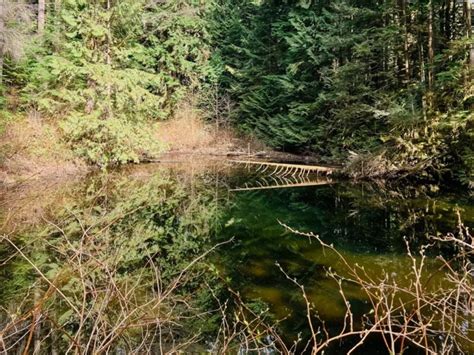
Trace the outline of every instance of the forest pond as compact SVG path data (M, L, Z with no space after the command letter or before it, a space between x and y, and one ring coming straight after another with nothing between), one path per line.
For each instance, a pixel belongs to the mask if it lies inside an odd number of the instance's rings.
M154 284L155 270L160 269L160 283L165 288L183 270L195 269L175 294L185 301L169 307L177 313L167 326L179 335L164 342L170 348L179 339L190 339L191 334L200 334L196 346L202 351L211 349L222 320L216 305L222 305L228 297L237 295L252 312L264 315L265 321L276 323L283 339L290 344L297 339L309 337L306 303L301 290L295 282L302 285L314 311L330 331L339 329L345 320L346 304L340 294L339 285L328 271L344 276L345 270L340 258L313 238L293 232L313 233L326 243L335 247L348 263L362 267L370 278L380 279L387 275L401 284L411 269L412 261L407 255L407 244L415 254L422 245L434 242L428 237L456 231L459 215L466 227L474 228L474 200L463 191L442 191L431 185L390 189L382 185L341 181L315 176L287 180L267 178L252 167L225 162L183 164L153 165L131 167L109 173L96 173L86 178L47 185L31 184L3 191L0 197L0 214L3 238L0 247L0 331L16 320L30 317L29 309L41 307L41 312L30 312L38 319L44 319L42 327L34 333L46 354L56 346L60 353L66 350L67 339L85 332L77 342L90 350L99 351L114 342L119 348L136 347L145 339L151 344L156 342L151 332L136 332L137 324L144 321L135 313L134 332L124 333L112 340L101 333L110 320L100 327L88 322L104 313L115 314L119 320L124 307L117 301L90 301L84 289L98 295L110 285L104 274L113 274L115 288L135 291L134 302L142 307L158 292ZM371 307L358 287L343 284L346 297L356 318L370 312ZM19 321L2 334L3 340L16 351L25 347L30 330ZM441 246L428 254L425 267L432 271L429 283L437 287L440 264L435 255L446 252ZM70 308L86 306L92 316L88 319L79 318ZM377 339L359 350L377 353ZM186 303L201 316L190 316L190 310L181 308ZM332 352L339 353L346 344L340 343ZM51 322L62 329L55 336ZM187 326L173 328L179 320ZM97 344L89 342L89 337L97 337ZM155 307L142 311L149 316ZM90 268L76 273L78 266ZM59 296L53 289L62 290Z

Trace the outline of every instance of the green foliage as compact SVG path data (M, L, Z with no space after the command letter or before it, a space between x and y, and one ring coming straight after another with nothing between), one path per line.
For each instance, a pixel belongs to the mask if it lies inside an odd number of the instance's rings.
M108 253L112 250L119 251L119 259L112 261L124 271L133 269L146 263L149 256L161 264L166 280L177 274L191 261L205 251L219 216L211 191L204 190L204 186L195 186L201 193L193 197L188 187L164 173L147 177L147 182L124 178L114 182L114 187L110 190L110 181L105 174L103 180L99 178L89 185L87 198L79 204L66 207L57 218L61 227L71 239L79 241L83 233L83 228L87 228L89 235L97 237L97 241L102 247L98 249L104 258L109 258Z
M67 0L49 16L48 31L31 53L25 67L29 80L23 91L28 106L50 116L66 118L67 139L71 141L80 156L86 156L89 162L103 165L137 161L141 156L136 148L151 140L132 126L143 122L168 118L186 93L197 88L204 73L207 53L205 42L206 33L204 23L200 16L200 4L178 0L151 3L143 0L125 0L118 2ZM150 145L148 152L155 151L154 147ZM102 135L106 141L100 142ZM91 135L96 128L100 130ZM123 128L126 132L119 132Z
M160 152L161 148L160 144L156 140L150 132L150 126L145 124L133 124L126 121L114 118L105 120L91 116L86 117L78 115L70 117L62 123L62 127L65 134L65 138L77 155L89 162L104 167L123 164L131 162L138 163L142 158L155 156Z
M14 116L9 112L0 108L0 134L3 134L6 127L9 121L10 122L13 118Z
M256 19L240 32L242 37L229 47L237 46L242 58L237 64L232 58L227 65L233 69L221 80L227 85L240 105L236 120L247 129L254 131L275 147L292 150L316 150L327 155L331 154L330 145L337 141L341 143L340 150L356 149L364 126L377 130L384 122L367 122L368 117L373 116L377 106L377 92L371 92L365 76L372 59L378 55L377 48L372 48L368 45L374 36L370 22L358 24L358 32L350 30L354 24L345 19L357 16L373 19L376 15L368 6L359 8L343 2L335 3L331 8L322 10L319 6L278 5L265 2L248 12ZM340 55L351 52L354 46L353 61L335 65ZM229 52L230 48L222 48L220 53ZM346 119L349 115L353 118L349 123ZM353 130L354 126L358 127L360 132ZM220 59L228 60L221 54Z
M56 338L55 348L64 353L74 337L85 339L80 345L83 352L89 352L95 345L87 342L93 333L98 343L107 344L110 350L122 347L134 349L144 341L146 345L154 343L159 332L164 342L171 341L170 337L178 334L182 342L202 331L199 324L213 330L219 325L217 317L203 317L204 312L208 312L212 298L206 285L217 284L215 272L210 272L206 261L196 259L210 248L214 227L220 217L213 191L206 188L205 181L196 181L192 189L166 173L157 173L144 179L122 178L115 179L108 173L96 176L79 190L80 195L54 213L49 224L29 231L15 238L14 242L35 267L15 252L12 246L2 238L0 246L0 260L5 263L0 275L6 281L0 291L0 298L5 308L0 311L2 322L31 309L35 306L32 294L40 294L42 314L54 322L55 331L66 336ZM123 338L127 339L127 345L120 344ZM101 329L96 335L96 328L99 324ZM38 269L47 279L39 276ZM50 292L53 283L55 292ZM149 331L151 336L143 335ZM9 306L9 312L3 312ZM82 314L77 309L85 310Z
M369 162L375 154L389 160L381 165L394 167L390 171L412 171L417 174L423 171L431 175L443 174L448 169L456 170L467 164L465 153L462 159L457 151L454 137L458 137L458 128L461 124L470 132L473 128L464 124L465 110L472 107L469 69L466 65L468 49L472 39L466 38L464 20L461 6L446 10L444 2L423 3L419 2L389 2L340 0L331 2L299 1L240 1L238 8L229 0L216 0L208 21L217 24L211 30L216 50L211 61L217 73L216 81L225 93L230 94L237 107L232 119L243 129L255 133L269 144L283 150L316 153L328 161L344 162L353 155L368 157ZM434 34L430 35L428 22L430 11L435 13L433 27ZM433 42L433 58L427 51Z
M450 137L450 155L454 157L457 169L452 172L452 174L470 188L474 190L474 113L471 111L460 111L450 117L448 133Z
M3 110L5 107L6 102L5 95L5 87L0 82L0 110Z
M370 161L377 157L383 160L379 174L402 172L431 176L449 174L469 181L470 153L458 142L469 143L472 127L468 113L473 107L472 69L468 63L468 52L473 38L466 36L466 15L459 4L454 6L448 1L399 1L393 2L342 0L331 1L219 0L204 3L197 0L136 1L64 0L48 8L47 31L31 47L26 60L8 71L9 85L21 86L26 108L37 110L46 115L68 120L68 137L79 154L100 165L139 160L138 143L130 144L130 139L145 140L127 128L128 133L112 133L119 124L127 127L170 117L179 103L191 92L203 90L203 105L218 122L229 121L279 150L317 154L323 161L345 163L355 156ZM102 123L101 134L107 136L107 148L99 148L99 141L87 132L98 126L97 120L112 120L116 123ZM86 120L79 125L79 116Z

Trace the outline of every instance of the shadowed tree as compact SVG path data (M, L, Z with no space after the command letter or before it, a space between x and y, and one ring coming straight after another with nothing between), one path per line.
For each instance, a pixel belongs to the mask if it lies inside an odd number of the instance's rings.
M29 29L32 22L32 15L31 8L23 2L4 0L0 0L0 85L3 81L3 71L5 59L8 56L15 60L19 59L23 53L24 47L27 41L27 38L30 33Z

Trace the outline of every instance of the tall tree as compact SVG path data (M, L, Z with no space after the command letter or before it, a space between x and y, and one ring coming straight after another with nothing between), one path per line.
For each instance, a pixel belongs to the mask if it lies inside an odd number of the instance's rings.
M276 148L293 151L318 153L322 159L340 162L352 157L366 157L374 173L384 174L399 170L416 172L445 170L446 165L461 160L456 152L456 141L459 137L458 127L462 126L469 130L469 114L466 110L472 79L464 84L466 56L465 21L469 22L460 5L455 0L383 1L372 0L296 1L265 0L258 2L247 0L238 8L255 7L251 12L232 12L242 17L234 22L239 31L230 32L227 20L233 6L229 1L216 0L215 16L219 25L212 30L218 52L215 60L223 70L220 78L224 92L228 92L236 103L235 121L244 129L252 132Z
M37 26L38 32L40 35L43 34L45 26L45 21L46 11L45 0L38 0L38 9Z
M0 0L0 87L1 87L3 80L3 74L4 58L5 36L5 14L6 10L5 5L6 0Z
M472 39L472 30L473 26L472 17L473 10L472 5L472 0L467 0L465 1L466 13L466 27L467 37L471 42L470 47L470 51L469 55L470 59L469 61L472 68L474 68L474 42Z
M434 105L433 101L434 97L433 93L434 77L434 43L433 20L434 22L433 15L433 0L429 0L428 5L428 65L428 101L429 107L432 111Z
M139 160L140 156L156 151L151 132L143 126L148 122L169 117L178 103L188 91L198 86L200 77L205 70L204 64L206 56L205 27L199 15L200 6L191 1L176 0L151 2L146 0L93 0L89 1L69 0L60 4L57 0L55 12L50 14L47 19L54 26L47 26L46 31L54 31L44 38L45 44L35 63L27 68L30 79L24 91L26 100L42 114L63 117L66 136L77 153L91 162L105 166Z

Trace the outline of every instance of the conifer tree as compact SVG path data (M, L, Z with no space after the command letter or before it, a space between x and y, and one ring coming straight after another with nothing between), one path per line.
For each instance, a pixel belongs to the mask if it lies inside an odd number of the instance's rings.
M45 115L66 117L63 127L70 142L78 153L94 163L108 165L136 161L144 154L151 154L158 149L147 129L139 125L146 122L169 117L187 91L198 85L200 76L204 66L206 51L203 41L204 27L199 15L200 7L190 2L179 0L150 2L143 0L65 0L56 9L55 16L48 16L48 30L45 34L43 48L35 55L41 59L34 61L28 66L30 81L24 91L30 104Z
M214 57L222 73L219 80L223 89L231 95L237 108L233 119L240 127L257 135L276 148L292 151L317 153L326 161L343 162L354 156L371 161L384 162L372 169L373 174L390 174L397 171L410 171L415 174L424 171L438 175L462 161L465 170L469 154L460 154L456 144L472 136L472 68L468 66L472 38L467 33L465 5L451 0L389 1L355 1L351 0L321 1L242 1L237 12L229 2L220 0L214 8L214 18L232 13L234 27L222 26L223 20L211 30L217 50Z

